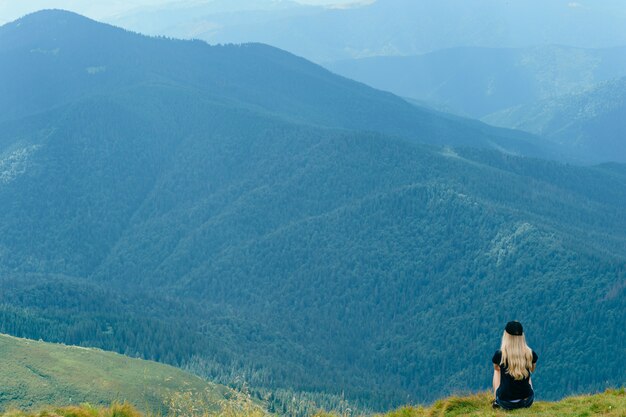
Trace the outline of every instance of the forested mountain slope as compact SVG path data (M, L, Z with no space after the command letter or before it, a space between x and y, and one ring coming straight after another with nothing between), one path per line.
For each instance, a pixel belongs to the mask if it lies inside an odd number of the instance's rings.
M410 105L401 99L335 75L310 62L266 45L256 44L211 46L199 41L177 41L145 37L93 21L72 13L52 10L33 14L0 28L0 56L3 62L0 75L5 82L0 100L0 121L21 117L97 94L107 94L140 86L183 88L213 102L275 115L288 120L340 128L377 131L400 136L421 143L499 147L511 152L539 156L553 156L540 140L530 135L512 131L497 130L476 122L455 119Z
M496 125L505 126L539 134L555 143L569 148L580 157L594 161L611 161L626 162L626 93L626 77L599 84L592 89L581 93L564 95L508 109L488 116L485 120Z
M227 383L243 378L254 387L275 392L269 402L278 409L300 412L291 391L334 407L344 397L360 406L376 409L434 399L453 391L485 388L490 382L490 358L506 321L515 318L525 322L531 344L540 354L540 367L533 379L549 398L623 383L624 363L601 367L623 353L626 276L626 172L623 165L611 164L585 168L502 153L484 146L513 143L509 131L494 130L414 108L396 98L345 80L267 46L211 47L201 43L142 38L62 12L43 12L0 29L5 94L0 95L3 116L0 133L0 332L99 347L179 365ZM109 62L89 53L114 39ZM476 144L480 148L440 146L449 139L451 145ZM85 27L96 44L80 40ZM136 41L142 46L120 55ZM194 67L192 57L205 63Z

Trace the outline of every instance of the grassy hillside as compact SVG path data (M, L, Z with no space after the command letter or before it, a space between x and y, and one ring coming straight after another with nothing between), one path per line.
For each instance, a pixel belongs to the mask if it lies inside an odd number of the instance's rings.
M173 367L94 349L46 343L0 335L0 410L15 408L37 408L49 404L61 406L87 402L93 404L109 404L115 401L130 402L145 410L157 412L166 412L173 401L187 393L203 399L205 406L216 411L230 391L225 387L211 383Z
M622 417L626 416L626 397L624 389L619 390L610 390L602 394L581 396L566 398L557 402L536 402L530 409L518 410L510 412L491 409L491 395L485 394L466 397L453 397L438 401L432 407L409 407L376 416L380 417L491 417L515 416L524 417L589 417L593 416ZM127 405L114 405L109 408L96 408L86 405L79 407L49 408L33 413L15 411L0 415L0 417L140 417L144 416L131 406ZM241 417L264 416L259 410L244 406L228 408L219 416L226 417ZM187 410L183 417L209 417L217 414L208 410ZM331 417L335 414L316 413L316 417Z
M600 415L611 417L626 417L626 397L624 389L619 390L610 390L601 394L570 397L557 402L536 402L530 409L511 411L495 410L491 408L492 395L485 394L468 397L453 397L438 401L431 407L404 408L384 415L384 417L452 417L461 416L484 417L516 416L523 417L584 417Z

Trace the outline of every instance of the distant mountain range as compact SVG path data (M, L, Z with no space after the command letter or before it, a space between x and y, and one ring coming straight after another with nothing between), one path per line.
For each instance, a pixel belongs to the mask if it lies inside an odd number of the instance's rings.
M481 118L505 109L571 93L577 93L593 87L598 83L626 76L626 48L597 49L586 49L556 46L545 46L521 49L455 48L417 56L397 57L377 57L339 61L326 64L328 68L337 73L404 97L408 97L437 105L459 114L475 118Z
M50 15L60 16L54 22L44 21L26 34L20 22L3 26L0 30L0 52L9 64L0 68L0 76L15 82L5 84L0 103L0 121L27 115L68 103L80 98L122 90L129 94L128 88L150 88L155 84L171 89L192 88L195 94L219 104L277 116L284 120L339 128L377 131L424 143L494 147L516 153L547 156L554 152L538 138L527 134L496 129L483 124L411 106L401 99L335 75L305 60L268 46L256 44L226 47L211 47L202 42L165 41L138 36L106 25L93 26L89 21L67 13L51 11L47 13L31 15L28 19L34 27ZM86 30L90 31L88 39L81 37ZM117 40L121 46L112 46ZM25 92L23 85L31 86ZM72 55L78 49L82 53Z
M265 394L273 408L301 415L300 397L330 408L345 400L363 409L377 410L411 402L431 400L449 392L485 389L490 383L489 358L498 345L502 324L513 317L523 321L542 362L533 379L546 399L623 383L624 363L617 361L625 334L626 168L616 163L585 168L548 160L556 151L535 135L498 128L411 105L399 98L336 75L303 59L266 45L210 46L202 42L148 38L62 11L46 11L27 16L0 29L0 331L20 336L98 347L177 365L222 382L246 381Z
M485 120L496 125L505 126L539 134L558 144L564 145L586 159L596 161L614 161L626 163L626 81L626 77L621 79L600 84L594 88L584 92L556 97L505 110L489 116Z
M134 10L108 19L110 23L148 34L201 39L214 43L263 42L319 62L387 55L416 55L459 46L502 48L519 48L550 44L595 48L602 48L626 45L626 18L622 0L605 0L601 2L582 2L554 0L503 1L497 0L474 0L467 2L452 0L378 0L359 7L345 8L332 8L305 6L289 1L248 0L244 2L218 1L195 2L186 0L160 7L140 7Z

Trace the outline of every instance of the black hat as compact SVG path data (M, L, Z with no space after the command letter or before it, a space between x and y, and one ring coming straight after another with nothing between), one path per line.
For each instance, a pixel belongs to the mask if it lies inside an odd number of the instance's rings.
M523 328L521 323L517 321L511 321L509 322L508 322L505 328L505 330L508 334L516 336L521 336L523 333Z

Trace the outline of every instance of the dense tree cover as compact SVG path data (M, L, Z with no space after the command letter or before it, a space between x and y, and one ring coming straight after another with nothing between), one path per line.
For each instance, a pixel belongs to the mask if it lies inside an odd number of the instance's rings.
M381 409L410 402L431 400L452 392L484 389L490 382L490 357L498 346L503 324L514 317L525 323L531 345L540 353L539 371L533 378L543 399L624 383L625 367L614 359L623 353L626 279L626 172L621 164L583 167L511 155L492 150L431 145L450 137L453 145L489 142L502 133L501 143L515 143L515 136L478 124L407 109L407 119L424 120L393 137L382 126L399 120L386 115L356 129L322 119L345 111L343 122L358 123L345 105L320 109L318 115L299 112L327 104L312 91L287 95L293 86L283 85L285 97L246 85L248 75L240 75L246 95L213 94L184 71L200 70L182 61L175 74L156 71L133 82L124 78L75 89L83 95L56 101L49 109L27 109L23 101L0 125L0 331L15 335L98 347L173 364L229 384L247 383L276 410L300 413L319 405ZM287 59L296 69L275 66L274 82L312 68L265 48L225 47L216 62L232 68L233 53L258 61ZM207 46L142 38L95 25L102 31L178 52ZM400 112L396 99L360 87L382 114ZM321 83L326 91L348 87L331 76ZM0 53L5 34L25 25L0 28ZM374 118L375 113L362 110L361 118Z
M336 75L305 60L266 45L255 44L212 46L200 41L180 41L144 37L63 11L45 11L30 15L0 28L0 56L4 64L0 67L0 77L5 81L0 99L0 121L23 116L94 94L104 94L138 85L178 86L201 95L207 100L259 111L289 120L347 129L372 130L404 137L415 142L490 147L528 155L545 156L553 153L540 139L525 133L493 129L476 122L457 119L413 106L399 98Z

